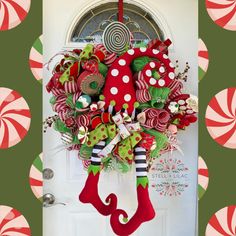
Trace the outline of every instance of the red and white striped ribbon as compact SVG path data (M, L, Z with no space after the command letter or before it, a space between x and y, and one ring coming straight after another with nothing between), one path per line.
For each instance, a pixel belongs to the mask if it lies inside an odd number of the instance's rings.
M113 53L109 53L105 48L103 44L99 44L95 46L95 52L97 48L98 49L104 52L105 56L104 63L109 67L111 66L113 62L117 59L117 54Z
M75 104L77 100L78 100L82 93L83 92L80 91L76 92L73 96L73 103Z
M148 90L147 89L143 89L141 90L137 90L136 93L136 97L138 102L141 103L145 103L151 100L151 96Z
M173 80L168 86L168 87L171 91L169 97L168 96L168 101L172 101L173 99L181 94L182 94L183 84L181 81L177 80Z
M68 116L69 109L67 108L63 108L65 109L60 110L58 113L59 118L63 121L67 120L65 119L69 117Z
M145 114L146 112L146 120L145 124L143 124L144 127L149 128L154 128L158 131L160 132L164 132L165 131L170 117L169 113L165 110L164 109L160 110L152 108L149 108L144 110Z
M62 94L65 94L65 91L61 89L54 88L53 87L51 91L54 96L58 96Z
M90 117L88 115L84 114L82 115L80 115L78 116L76 121L78 126L79 127L83 126L88 127L90 123Z
M78 91L78 87L76 82L74 81L66 81L64 84L65 93L76 93Z

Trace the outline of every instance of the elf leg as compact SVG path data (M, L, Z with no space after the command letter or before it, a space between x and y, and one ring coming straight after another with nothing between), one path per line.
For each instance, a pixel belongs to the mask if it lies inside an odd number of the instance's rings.
M132 234L142 223L152 220L155 216L155 212L152 205L149 197L148 186L147 168L146 155L146 149L139 147L135 147L135 164L136 168L137 186L137 193L138 207L133 217L125 224L121 223L119 219L121 214L123 216L124 222L127 220L128 216L124 210L118 209L113 212L110 220L112 228L115 233L120 236L124 236Z
M86 181L85 185L82 191L79 196L79 200L84 203L89 203L93 205L97 210L99 213L106 216L109 215L116 209L117 205L117 198L115 194L110 194L106 199L106 203L108 203L108 205L104 204L100 198L99 194L98 193L98 184L100 175L101 167L101 158L97 155L105 146L105 141L101 141L96 145L95 145L92 153L91 160L91 164L88 170L88 177Z

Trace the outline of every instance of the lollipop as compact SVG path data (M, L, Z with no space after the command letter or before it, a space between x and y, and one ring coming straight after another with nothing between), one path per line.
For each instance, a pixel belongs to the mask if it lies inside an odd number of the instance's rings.
M207 71L209 63L209 57L207 48L203 41L200 38L199 40L198 57L198 64L199 78L199 82L202 79Z
M30 5L31 1L29 0L14 1L12 0L1 0L0 3L0 30L8 30L13 28L17 26L24 20L28 13L30 8Z
M236 235L236 206L229 206L220 210L213 215L210 220L207 226L205 236L232 236Z
M15 209L12 208L12 207L0 205L0 235L4 236L8 236L12 235L17 236L31 236L31 233L30 228L28 223L22 214Z
M43 36L41 35L34 43L32 47L30 52L30 56L29 60L30 68L36 80L42 83L43 65L43 55L42 57L43 49Z
M37 156L32 165L30 171L29 179L31 188L36 198L40 200L40 201L42 200L43 192L43 178L42 174L43 168L43 157L42 153L38 156Z
M214 96L208 105L205 118L208 131L212 138L219 144L225 147L229 148L236 149L236 92L236 88L229 88L220 92Z
M209 15L216 24L225 29L235 31L236 29L236 0L206 0L206 7Z
M30 110L26 102L22 96L15 91L7 88L0 87L0 149L5 149L13 146L20 142L24 138L28 131L30 126L31 117Z
M209 176L208 169L205 162L204 161L202 157L199 157L198 164L198 195L199 199L201 199L207 189L209 181Z
M131 35L129 30L127 26L122 23L118 22L112 22L112 23L108 25L104 31L103 36L103 41L104 45L108 52L113 53L121 54L122 53L129 47L131 39Z

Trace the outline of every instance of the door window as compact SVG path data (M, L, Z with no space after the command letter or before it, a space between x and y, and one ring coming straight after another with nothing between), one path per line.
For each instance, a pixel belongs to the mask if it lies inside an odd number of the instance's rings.
M118 3L106 3L95 8L89 11L78 21L73 30L72 35L70 39L70 43L102 43L102 35L105 28L112 22L118 20ZM149 13L135 5L131 4L124 3L124 17L123 21L125 25L129 28L132 34L132 38L133 43L138 43L142 41L148 42L152 39L159 38L157 39L164 40L164 35L162 31L158 25Z

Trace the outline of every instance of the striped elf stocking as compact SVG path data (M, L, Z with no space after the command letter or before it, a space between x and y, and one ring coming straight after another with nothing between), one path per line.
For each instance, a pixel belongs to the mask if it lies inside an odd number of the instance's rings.
M132 234L142 223L152 220L155 216L155 212L149 197L148 186L147 168L146 155L146 149L139 147L135 147L135 164L136 168L137 188L137 193L138 207L133 217L128 221L128 215L124 210L118 209L113 212L110 220L112 228L115 233L120 236L124 236ZM122 214L125 224L121 223L119 219Z
M98 184L100 175L101 167L101 158L97 155L105 146L105 141L101 141L96 145L94 146L91 158L91 165L89 166L88 173L88 177L86 181L85 185L82 191L79 196L79 200L83 203L89 203L93 205L97 210L99 213L105 216L109 215L116 209L117 205L117 198L115 194L110 194L106 199L106 203L108 203L108 205L104 204L100 198L99 194L98 193Z

